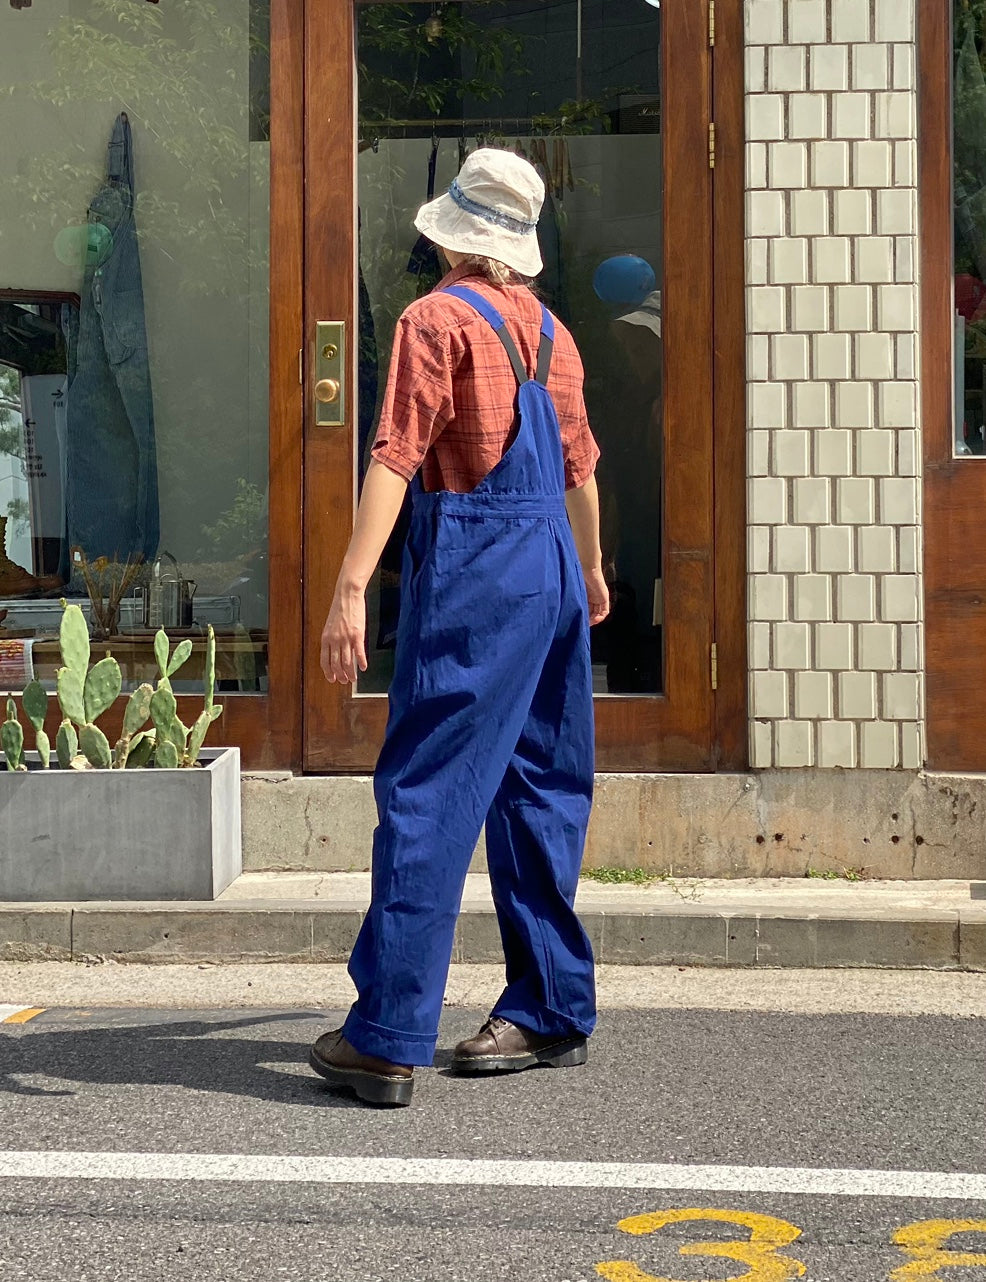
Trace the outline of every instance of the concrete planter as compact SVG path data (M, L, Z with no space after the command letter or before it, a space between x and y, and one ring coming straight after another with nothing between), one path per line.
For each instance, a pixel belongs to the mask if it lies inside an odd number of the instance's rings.
M77 771L39 768L36 753L24 754L28 772L0 771L0 901L173 900L210 900L216 898L242 870L239 748L202 751L202 768Z

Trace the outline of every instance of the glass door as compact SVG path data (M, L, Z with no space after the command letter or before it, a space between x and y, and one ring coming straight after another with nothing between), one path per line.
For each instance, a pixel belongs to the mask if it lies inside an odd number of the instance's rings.
M600 769L711 767L712 508L711 417L711 184L708 164L709 60L705 8L670 0L464 0L460 3L396 3L368 0L317 18L322 40L356 52L346 83L324 81L331 111L316 87L319 120L309 119L309 143L326 155L349 140L349 177L318 205L328 225L308 227L309 241L347 246L310 276L309 335L317 319L349 322L348 398L337 427L309 427L306 456L308 547L331 548L331 556L308 557L308 569L320 579L307 622L306 764L317 770L370 768L382 733L397 623L403 523L399 523L368 595L370 667L355 691L326 687L317 670L317 639L373 440L396 320L406 305L441 279L437 254L413 229L413 215L422 202L446 189L466 156L480 145L512 148L538 167L548 192L538 231L545 268L535 285L545 302L571 330L582 353L589 418L603 454L599 466L604 561L613 601L611 617L591 634Z

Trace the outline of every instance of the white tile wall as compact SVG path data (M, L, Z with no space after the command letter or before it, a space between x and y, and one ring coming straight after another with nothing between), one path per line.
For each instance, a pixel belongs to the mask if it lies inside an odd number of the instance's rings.
M915 0L746 0L748 375L750 570L751 750L753 766L919 767L923 758L923 662L917 330Z

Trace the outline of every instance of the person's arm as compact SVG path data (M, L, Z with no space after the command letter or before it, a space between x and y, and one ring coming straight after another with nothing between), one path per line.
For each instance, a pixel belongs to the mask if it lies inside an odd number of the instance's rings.
M364 593L399 515L407 487L407 480L373 458L367 470L352 536L339 573L332 602L321 636L321 668L329 682L355 683L358 669L366 672L367 662L365 647L366 610Z
M589 623L593 625L603 621L609 613L610 606L609 593L603 574L599 530L599 512L598 493L595 478L592 474L583 485L566 491L566 505L586 586L589 608Z

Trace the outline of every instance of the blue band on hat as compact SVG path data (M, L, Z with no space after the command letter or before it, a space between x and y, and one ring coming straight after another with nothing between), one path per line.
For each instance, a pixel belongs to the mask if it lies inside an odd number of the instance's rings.
M530 235L536 231L537 222L529 222L514 218L498 210L479 203L466 196L455 179L451 184L448 194L459 208L484 220L520 235Z

